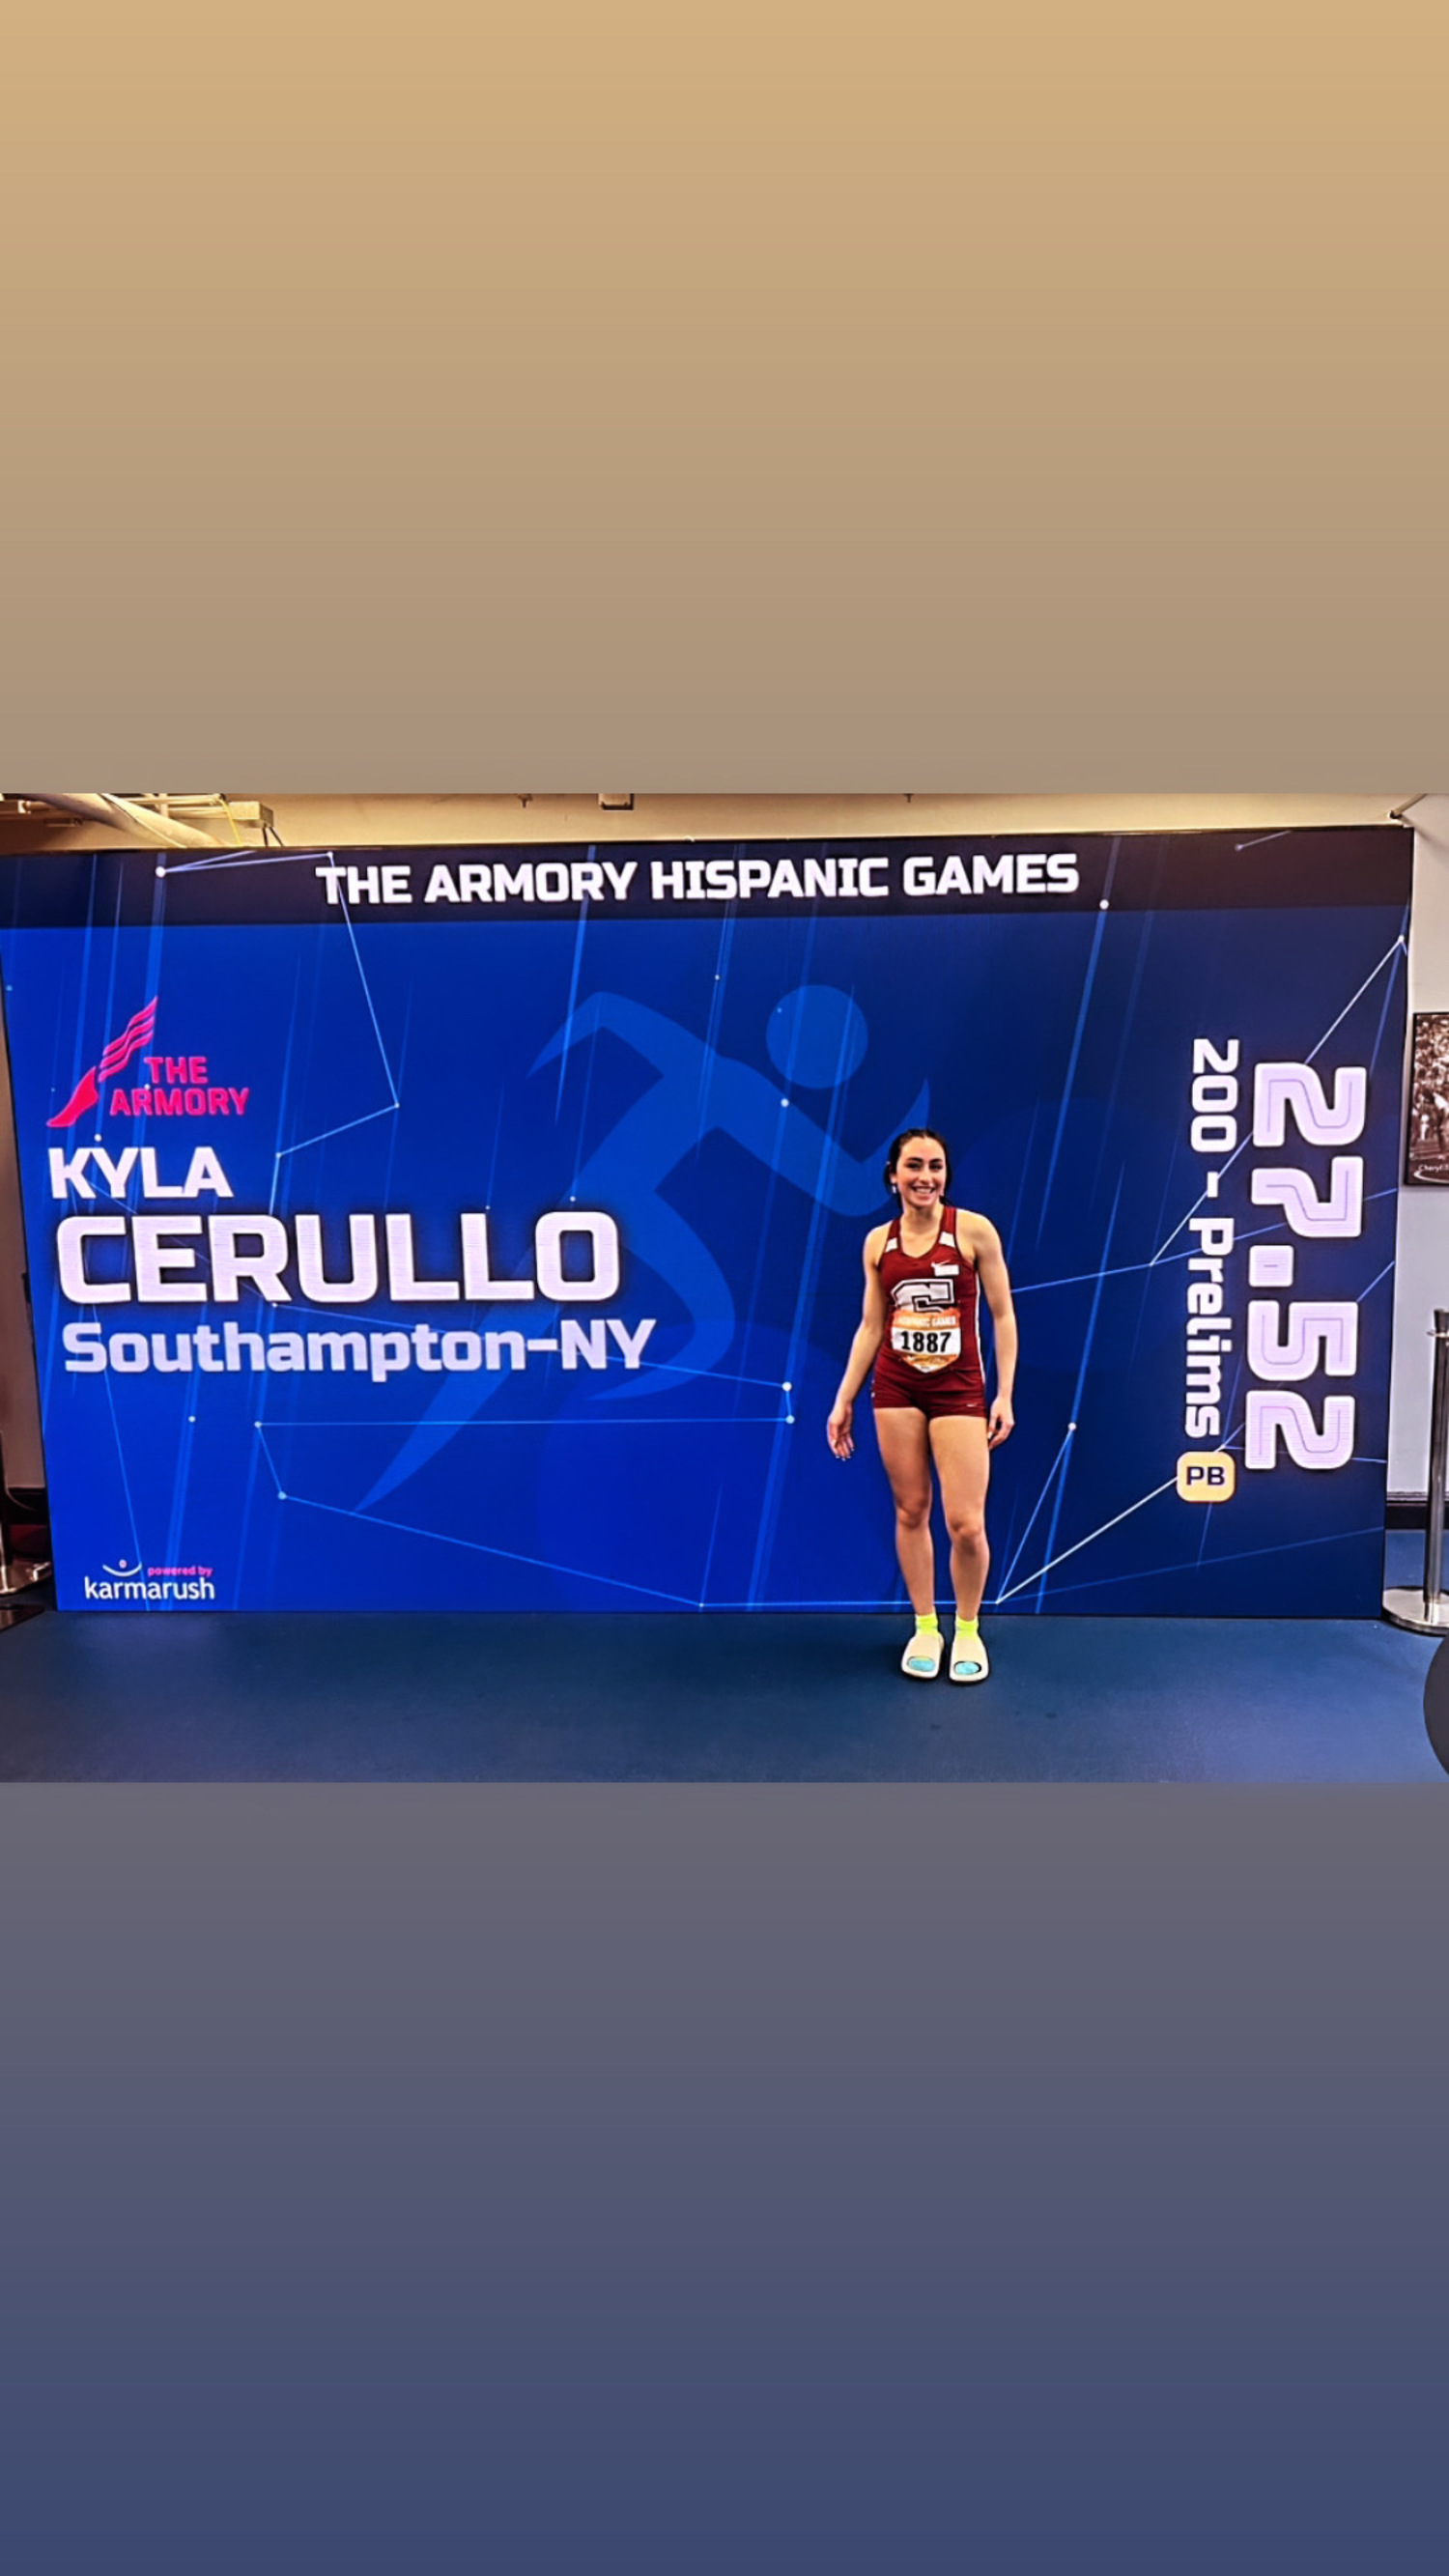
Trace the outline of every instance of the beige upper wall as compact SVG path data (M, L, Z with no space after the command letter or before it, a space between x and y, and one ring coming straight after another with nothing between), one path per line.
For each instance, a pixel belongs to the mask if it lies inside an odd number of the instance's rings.
M1181 794L942 796L636 796L632 811L601 809L597 796L460 795L272 796L261 790L235 791L236 803L270 808L283 843L297 847L416 842L570 841L888 834L1066 832L1290 828L1380 821L1413 800L1414 789L1351 796L1299 794ZM120 837L103 826L53 830L5 822L0 848L122 846Z

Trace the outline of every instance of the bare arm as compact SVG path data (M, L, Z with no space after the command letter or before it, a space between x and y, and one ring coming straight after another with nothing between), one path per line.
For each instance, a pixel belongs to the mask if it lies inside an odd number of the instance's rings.
M835 1456L848 1460L853 1450L852 1421L854 1401L870 1370L884 1334L887 1317L886 1299L877 1264L887 1229L876 1227L866 1239L864 1250L865 1285L861 1321L854 1336L842 1379L827 1424L827 1439Z
M968 1239L960 1248L969 1250L975 1261L979 1287L992 1315L997 1387L989 1414L988 1441L993 1448L1008 1437L1015 1423L1012 1400L1018 1353L1018 1333L1009 1280L998 1232L986 1219L975 1215L963 1218L958 1228L958 1244L964 1231Z

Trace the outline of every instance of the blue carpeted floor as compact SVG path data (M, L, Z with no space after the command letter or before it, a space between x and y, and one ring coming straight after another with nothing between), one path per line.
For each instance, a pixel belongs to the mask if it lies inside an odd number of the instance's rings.
M1367 1621L1227 1621L1021 1616L986 1623L995 1671L980 1689L907 1683L895 1669L906 1631L899 1616L513 1617L169 1615L164 1618L46 1613L0 1634L0 1777L8 1780L717 1781L1436 1781L1442 1778L1426 1739L1420 1698L1434 1642ZM1392 1533L1387 1579L1413 1583L1422 1563L1422 1540Z

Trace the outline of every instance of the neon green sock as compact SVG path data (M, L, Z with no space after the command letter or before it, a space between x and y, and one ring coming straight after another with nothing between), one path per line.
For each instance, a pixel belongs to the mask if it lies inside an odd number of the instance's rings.
M925 1614L914 1614L916 1633L936 1634L939 1629L938 1615L933 1611Z
M965 1618L958 1613L955 1624L955 1634L959 1637L970 1637L979 1633L979 1621L977 1617Z

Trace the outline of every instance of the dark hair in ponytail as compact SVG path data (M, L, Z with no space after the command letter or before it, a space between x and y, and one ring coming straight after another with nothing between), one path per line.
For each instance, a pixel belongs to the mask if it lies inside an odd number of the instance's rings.
M918 1137L929 1139L940 1146L945 1160L945 1188L949 1189L952 1177L952 1165L951 1152L946 1140L939 1132L928 1127L918 1127L903 1132L894 1140L889 1148L883 1176L888 1188L895 1190L894 1176L901 1152L907 1143Z

